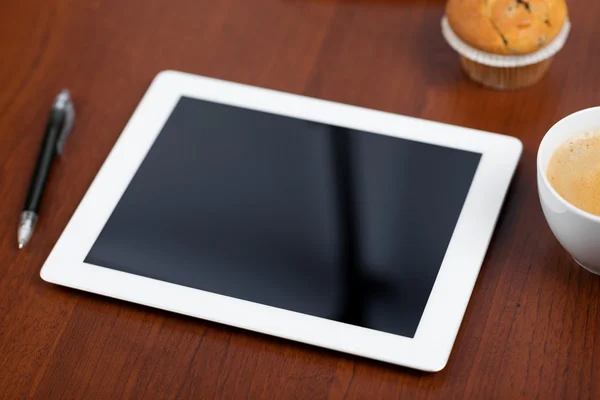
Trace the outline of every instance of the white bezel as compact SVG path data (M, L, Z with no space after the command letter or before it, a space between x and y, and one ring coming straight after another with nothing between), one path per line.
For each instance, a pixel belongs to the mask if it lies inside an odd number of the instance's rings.
M493 232L505 195L521 154L523 144L514 138L290 94L172 71L163 71L155 78L40 271L42 278L49 282L216 322L426 371L440 371L446 364ZM482 157L421 320L414 338L403 337L250 302L85 263L85 258L178 101L183 96L195 98L386 135L481 153Z

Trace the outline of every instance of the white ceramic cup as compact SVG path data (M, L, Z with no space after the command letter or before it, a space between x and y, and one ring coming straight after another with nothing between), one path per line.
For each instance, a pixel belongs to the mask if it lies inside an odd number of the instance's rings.
M600 129L600 107L594 107L577 112L566 117L558 122L546 133L539 146L537 158L537 177L539 197L545 217L552 231L560 243L572 256L577 263L590 272L600 275L600 217L582 210L569 203L557 193L550 183L547 177L547 168L554 151L563 143L573 136L590 131L596 131Z

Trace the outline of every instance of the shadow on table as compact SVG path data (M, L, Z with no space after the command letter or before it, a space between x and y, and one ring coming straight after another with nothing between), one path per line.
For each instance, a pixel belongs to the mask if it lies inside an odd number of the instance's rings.
M202 335L197 338L205 346L210 347L211 343L218 342L222 337L219 333L229 334L241 338L245 337L251 340L236 340L234 346L250 352L258 352L288 357L304 364L312 364L321 365L342 362L351 369L361 366L360 374L365 378L371 378L380 382L382 375L392 379L398 379L396 373L402 373L404 378L414 379L418 381L426 378L430 389L443 388L448 368L434 374L332 350L264 334L211 321L205 320L116 299L67 287L52 285L53 290L78 298L78 308L89 315L102 319L127 318L138 321L145 320L149 316L165 319L169 329L179 329L188 333ZM302 353L314 355L310 357L302 357ZM143 345L152 346L152 341L150 337L148 343ZM151 319L149 323L154 323L155 319ZM228 348L232 340L228 340ZM434 377L443 379L431 379Z

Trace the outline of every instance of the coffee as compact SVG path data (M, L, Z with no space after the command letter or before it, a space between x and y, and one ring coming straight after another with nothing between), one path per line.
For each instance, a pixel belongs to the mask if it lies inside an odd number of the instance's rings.
M593 132L589 132L574 136L559 146L553 154L549 163L547 171L547 176L550 183L560 196L575 206L592 214L600 216L600 130Z

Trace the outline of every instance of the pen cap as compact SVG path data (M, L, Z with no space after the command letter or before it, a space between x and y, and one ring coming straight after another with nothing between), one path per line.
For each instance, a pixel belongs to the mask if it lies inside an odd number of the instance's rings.
M58 110L64 110L65 114L65 118L63 124L61 132L57 141L56 148L57 154L62 155L66 141L73 127L74 122L75 118L75 110L68 89L63 89L59 94L55 100L53 109Z

